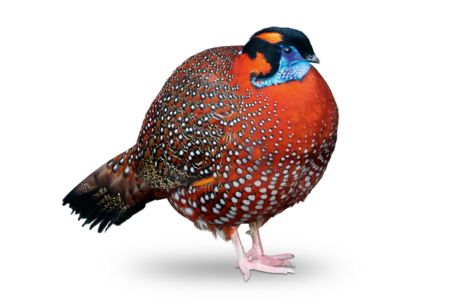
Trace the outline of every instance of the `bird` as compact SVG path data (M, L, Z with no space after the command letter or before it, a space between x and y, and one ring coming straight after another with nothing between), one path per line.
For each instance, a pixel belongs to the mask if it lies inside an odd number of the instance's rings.
M63 199L63 205L67 204L91 229L97 225L100 233L107 230L111 225L120 225L141 210L151 201L166 199L178 213L192 222L197 229L209 231L227 241L231 240L237 256L236 267L240 268L246 282L250 278L250 270L282 274L293 273L293 254L265 255L258 230L272 218L305 199L322 178L336 146L339 116L336 102L327 83L312 63L319 64L309 39L303 32L292 28L270 27L254 33L245 45L211 48L192 56L180 65L167 80L145 115L136 143L126 151L109 160L88 176ZM253 246L246 253L237 230L241 224L248 224Z

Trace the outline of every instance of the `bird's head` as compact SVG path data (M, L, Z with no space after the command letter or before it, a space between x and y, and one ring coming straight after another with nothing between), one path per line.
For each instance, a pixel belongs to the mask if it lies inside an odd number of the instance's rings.
M259 31L254 34L243 48L239 65L241 66L240 71L249 75L251 83L256 87L260 88L283 83L294 80L302 80L311 68L310 62L319 63L308 38L303 32L294 29L275 27L271 27Z

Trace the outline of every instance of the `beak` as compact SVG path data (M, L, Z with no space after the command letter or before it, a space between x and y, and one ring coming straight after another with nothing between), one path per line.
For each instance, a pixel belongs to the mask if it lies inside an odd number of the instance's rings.
M311 55L313 56L309 56L304 60L310 61L308 62L320 64L320 62L318 58L317 59L316 55Z

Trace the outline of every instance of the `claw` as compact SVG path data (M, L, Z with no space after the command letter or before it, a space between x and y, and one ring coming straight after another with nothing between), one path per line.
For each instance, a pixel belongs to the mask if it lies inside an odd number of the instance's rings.
M295 267L294 263L283 259L294 258L294 255L289 253L270 256L264 254L259 236L258 227L256 223L253 224L250 224L250 230L245 233L251 235L253 243L252 249L247 253L245 252L236 229L231 237L238 259L235 266L239 268L244 275L244 282L248 281L250 278L250 271L255 270L270 273L276 273L283 274L294 273L294 270L278 266L284 266Z

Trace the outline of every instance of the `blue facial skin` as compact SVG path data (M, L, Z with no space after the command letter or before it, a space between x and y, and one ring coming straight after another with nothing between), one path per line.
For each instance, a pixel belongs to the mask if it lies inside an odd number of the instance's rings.
M303 58L295 48L296 47L290 47L293 51L289 54L285 54L282 49L279 68L276 74L269 78L263 79L258 79L254 76L251 81L255 87L260 88L283 83L288 81L295 80L301 80L307 74L311 67L311 64Z

